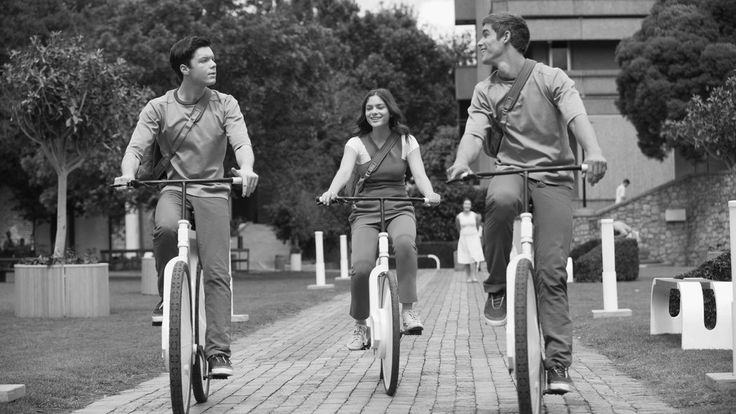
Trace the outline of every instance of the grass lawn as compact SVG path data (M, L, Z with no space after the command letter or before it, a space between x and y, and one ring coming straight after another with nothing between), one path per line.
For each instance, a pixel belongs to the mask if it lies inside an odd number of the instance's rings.
M658 268L641 268L639 279L635 281L618 283L618 307L632 309L633 316L629 317L593 319L591 310L603 308L602 283L577 283L569 285L570 308L574 324L574 336L583 343L596 349L608 357L624 372L634 378L639 379L660 395L663 400L686 413L733 413L736 409L736 392L716 391L707 387L704 374L714 372L731 372L733 368L731 350L681 350L680 345L680 335L662 335L650 336L649 331L649 308L651 281L653 277L670 277L689 269Z
M157 297L140 294L140 279L112 279L110 283L111 299L111 316L102 318L74 318L54 319L18 318L14 316L13 294L14 284L0 282L0 384L26 384L26 396L9 404L0 403L0 413L65 412L83 407L100 398L135 386L164 372L164 366L160 356L160 329L150 325L150 315ZM349 283L337 283L334 290L308 290L307 286L314 283L314 272L237 273L234 279L235 314L249 314L250 321L231 325L233 338L242 336L260 327L331 298L335 295L349 290Z

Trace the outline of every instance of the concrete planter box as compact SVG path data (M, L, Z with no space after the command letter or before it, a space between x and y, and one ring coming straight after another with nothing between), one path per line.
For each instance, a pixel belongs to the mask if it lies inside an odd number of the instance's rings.
M49 318L72 317L96 317L109 315L109 280L108 263L95 264L55 265L51 266L41 265L15 265L15 315L19 317L40 317Z

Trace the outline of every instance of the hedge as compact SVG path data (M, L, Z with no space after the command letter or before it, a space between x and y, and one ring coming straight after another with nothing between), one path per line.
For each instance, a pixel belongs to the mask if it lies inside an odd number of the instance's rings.
M706 261L696 268L681 275L675 276L676 279L693 278L702 278L717 281L731 281L731 256L729 251L725 251L720 255L713 259ZM716 306L714 293L712 289L703 289L704 315L704 324L707 329L714 329L716 322ZM679 290L673 290L670 295L669 309L671 317L677 316L680 311L679 307L680 303Z
M617 281L632 281L637 279L639 274L639 253L638 244L635 239L625 238L614 238L615 258L615 266ZM575 282L598 282L602 281L602 248L599 242L587 252L579 256L577 260L573 260L573 276Z

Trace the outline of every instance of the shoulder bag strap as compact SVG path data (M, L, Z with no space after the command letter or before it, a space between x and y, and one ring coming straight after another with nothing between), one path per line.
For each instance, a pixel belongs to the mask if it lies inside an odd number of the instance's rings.
M159 178L168 168L171 162L171 159L174 157L188 135L192 128L202 117L208 106L212 91L206 87L203 94L195 105L186 123L182 127L173 141L172 140L171 152L161 158L154 169L154 175Z
M366 179L378 168L387 155L396 144L400 138L399 134L393 132L377 153L374 154L366 171L363 178Z
M530 76L533 69L537 62L527 58L520 72L508 93L504 99L501 111L503 116L507 115L518 100L520 93Z

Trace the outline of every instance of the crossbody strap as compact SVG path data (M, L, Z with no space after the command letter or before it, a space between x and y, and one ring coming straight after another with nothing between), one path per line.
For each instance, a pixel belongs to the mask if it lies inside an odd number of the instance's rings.
M172 143L172 149L171 153L173 157L181 146L194 125L201 119L209 103L211 95L211 91L209 88L205 88L204 93L196 103L186 123L182 127Z
M509 113L518 100L520 93L530 76L537 62L531 59L526 59L524 64L508 93L504 99L501 110L503 116Z
M377 153L375 153L371 160L369 165L362 179L367 179L380 165L383 161L387 155L396 144L400 138L399 134L392 132L390 136Z
M154 177L161 177L169 167L172 158L176 156L177 152L193 127L202 117L208 106L212 91L206 87L203 94L196 103L186 123L182 126L174 140L172 141L171 152L161 158L154 168Z

